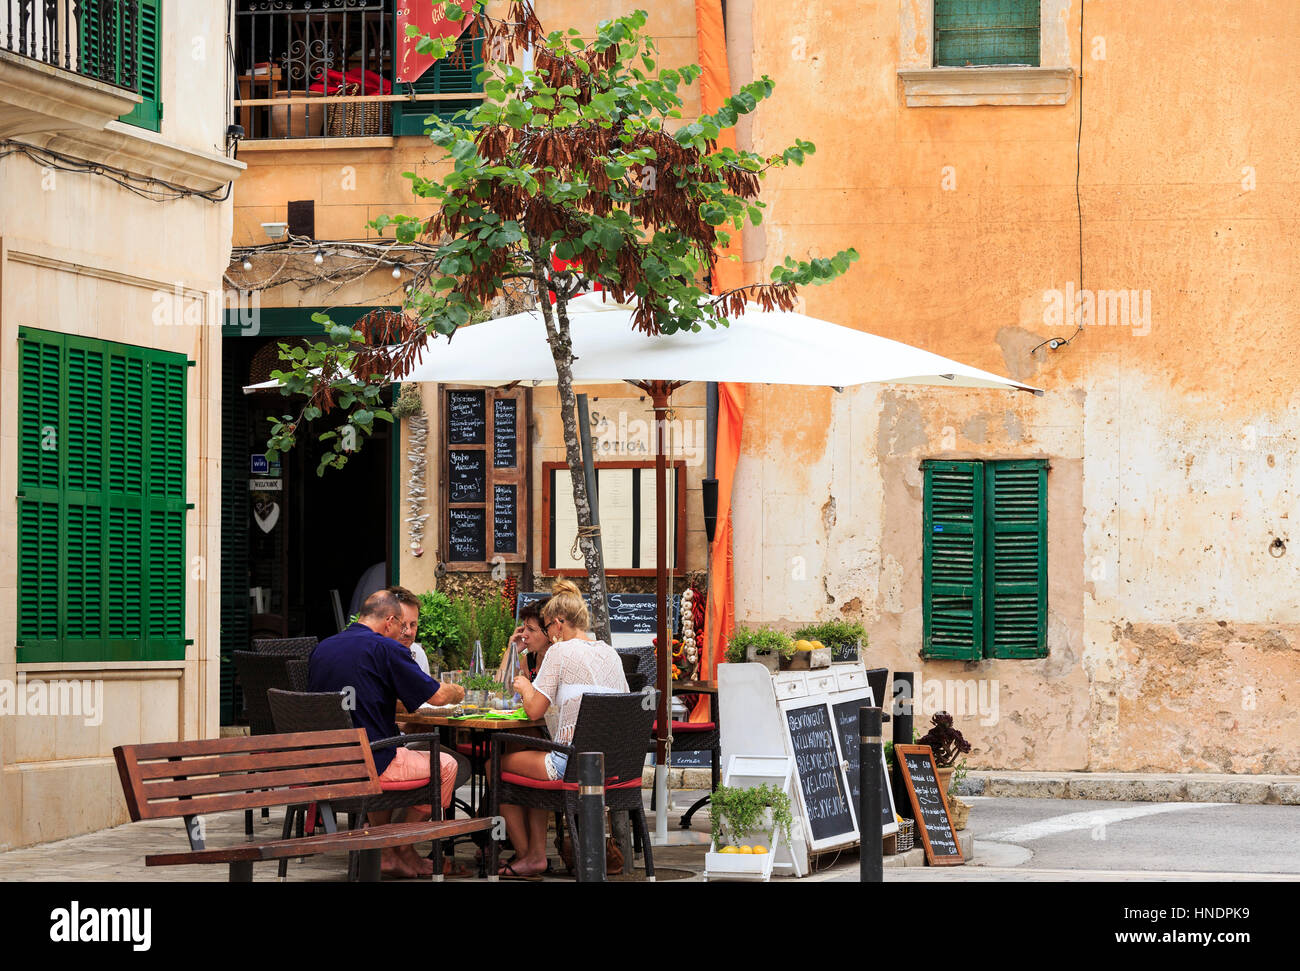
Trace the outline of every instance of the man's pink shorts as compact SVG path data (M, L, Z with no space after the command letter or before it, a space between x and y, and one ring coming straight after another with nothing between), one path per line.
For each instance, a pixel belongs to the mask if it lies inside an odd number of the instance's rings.
M430 756L428 752L412 750L400 745L394 751L394 759L380 776L381 781L392 782L403 782L426 780L430 777ZM456 759L448 753L440 753L441 804L444 809L449 805L454 794L454 785L458 767ZM431 807L426 805L414 808L431 814Z

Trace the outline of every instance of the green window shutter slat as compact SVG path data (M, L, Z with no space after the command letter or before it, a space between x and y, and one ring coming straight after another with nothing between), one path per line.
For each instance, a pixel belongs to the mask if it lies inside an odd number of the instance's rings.
M107 635L110 640L140 640L143 634L142 614L144 587L144 516L139 508L114 508L109 510L107 546L109 602Z
M149 361L149 493L156 497L164 496L176 498L184 498L185 408L185 385L188 369L184 363L169 363L157 359Z
M129 55L135 58L135 75L138 79L138 92L144 100L130 112L120 118L122 122L159 132L162 113L162 106L160 90L161 46L161 0L139 0L139 12L134 31L128 30L123 32L131 36Z
M934 0L934 66L1001 65L1040 65L1040 0Z
M65 636L68 641L103 642L103 616L105 605L105 577L103 568L104 532L104 511L99 505L76 505L68 506L66 531L67 595L65 613Z
M1039 460L989 462L986 467L987 566L986 574L985 653L990 658L1038 658L1048 656L1046 633L1047 577L1047 541L1046 462Z
M437 62L413 84L397 84L395 94L417 93L459 94L483 91L477 77L482 69L482 37L471 38L461 37L457 54ZM457 112L474 108L481 103L477 98L460 101L416 102L393 102L394 134L399 135L424 135L427 130L426 119L433 115L450 122ZM466 64L462 67L452 61L464 58Z
M105 356L101 351L85 346L86 341L70 340L67 352L67 404L68 414L67 443L68 489L99 492L104 488L104 437L103 404L105 389Z
M928 462L924 463L923 610L923 653L926 658L974 660L982 657L983 621L983 557L984 539L983 466L977 462Z
M111 492L135 496L142 495L144 490L144 427L143 422L145 402L144 360L124 349L116 349L109 355L110 452L108 466L109 488Z
M60 560L59 527L59 504L55 502L41 502L23 498L18 503L17 626L17 662L22 663L62 660L59 626Z
M164 640L173 642L183 640L183 625L185 582L184 541L184 513L179 511L152 510L149 515L148 553L150 580L149 589L148 634L151 641Z
M19 487L57 490L59 486L59 451L61 392L60 381L62 342L28 338L20 341L19 365L20 375L19 407L21 413L19 435Z

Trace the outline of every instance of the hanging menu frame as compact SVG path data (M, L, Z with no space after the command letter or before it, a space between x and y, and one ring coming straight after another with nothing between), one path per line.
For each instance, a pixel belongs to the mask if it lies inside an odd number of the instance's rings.
M780 730L787 754L796 760L793 779L800 810L798 814L804 828L804 839L812 852L852 843L858 840L860 831L857 822L857 809L853 804L845 770L829 694L812 694L786 699L778 705L781 719ZM825 714L827 729L831 736L830 755L834 760L834 766L825 770L831 772L839 795L847 807L847 828L842 826L835 831L818 836L814 833L801 772L797 763L798 755L792 740L788 717L789 711L818 708Z
M531 425L531 396L525 388L506 389L441 385L438 446L440 519L441 523L440 552L447 569L467 572L491 570L495 563L524 563L528 557L530 517L528 483L530 469L529 432ZM483 515L482 559L464 559L463 552L470 537L452 536L453 520L478 522L478 509ZM474 496L472 501L452 502L453 491L464 497ZM473 511L471 515L453 516L453 510ZM505 427L506 421L513 423L513 431ZM478 485L480 475L482 490L468 487ZM506 505L513 499L513 511Z
M559 568L559 563L570 563L569 550L572 544L572 532L565 538L557 532L557 510L555 500L559 475L568 483L569 469L565 462L544 462L542 466L542 523L541 574L548 576L586 577L585 565L579 561L572 567ZM668 525L673 534L669 569L681 574L685 569L686 521L686 464L684 460L668 462L667 475L670 479L673 504L668 510ZM601 474L630 469L630 477L640 479L635 488L638 496L651 496L655 477L655 461L610 460L594 462L598 494L601 488ZM641 550L642 523L648 520L653 528L654 511L647 501L644 507L614 510L605 505L599 506L602 531L612 527L619 514L631 519L631 527L636 533L634 547ZM606 542L606 572L608 576L629 577L654 577L656 573L653 561L638 567L610 566L611 542Z

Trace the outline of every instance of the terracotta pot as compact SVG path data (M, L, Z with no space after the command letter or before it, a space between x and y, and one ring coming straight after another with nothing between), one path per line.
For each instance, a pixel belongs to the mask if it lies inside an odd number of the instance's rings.
M938 767L937 772L939 785L941 790L946 796L949 792L952 775L956 767L948 766L950 767Z
M965 803L959 798L955 796L949 799L950 814L954 830L954 832L966 829L970 811L970 805Z

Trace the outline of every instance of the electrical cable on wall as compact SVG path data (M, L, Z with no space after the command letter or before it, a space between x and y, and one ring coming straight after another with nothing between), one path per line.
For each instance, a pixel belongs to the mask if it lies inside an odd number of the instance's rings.
M1083 114L1084 12L1085 0L1080 0L1079 52L1080 58L1078 104L1078 122L1076 136L1076 175L1075 184L1078 233L1078 291L1082 294L1084 287L1084 265L1082 216L1080 186L1081 162L1081 141ZM1076 318L1076 329L1069 338L1054 337L1042 342L1031 350L1031 355L1046 345L1055 350L1070 344L1082 330L1082 319L1075 308L1070 308Z
M216 203L224 202L230 198L233 183L227 183L222 190L196 190L157 178L133 174L125 170L99 163L90 162L58 152L10 139L0 140L0 160L13 155L21 155L41 166L62 172L96 175L103 177L143 198L158 202L166 202L193 197Z

